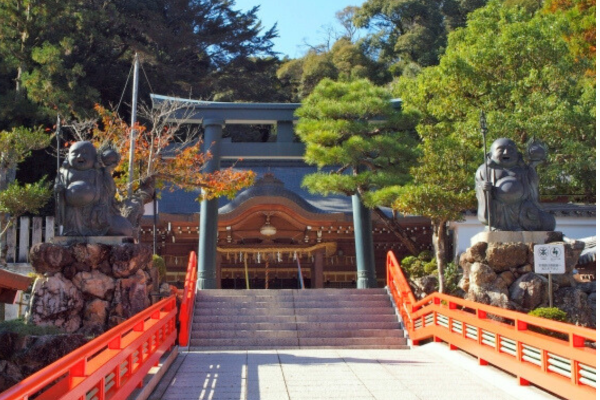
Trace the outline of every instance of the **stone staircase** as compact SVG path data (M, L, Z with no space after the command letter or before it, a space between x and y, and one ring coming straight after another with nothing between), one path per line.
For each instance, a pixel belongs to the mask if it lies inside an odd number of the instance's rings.
M304 290L199 290L197 296L189 350L224 350L290 348L408 348L407 342L385 289L308 289Z

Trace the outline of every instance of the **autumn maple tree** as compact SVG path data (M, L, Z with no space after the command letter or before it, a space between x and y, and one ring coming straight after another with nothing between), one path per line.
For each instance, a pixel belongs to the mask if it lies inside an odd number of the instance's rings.
M145 106L141 106L140 115L149 123L145 124L138 123L131 127L115 112L97 104L95 109L99 116L99 120L68 124L78 140L92 140L99 148L111 146L121 154L121 162L115 169L114 174L117 187L117 198L126 199L128 183L132 183L134 192L143 185L151 185L159 189L166 187L170 190L181 188L187 190L202 189L198 200L211 199L223 196L232 197L241 189L252 184L255 176L254 172L236 170L234 166L211 173L203 172L203 167L212 156L210 151L205 152L201 150L202 143L200 130L183 123L185 119L185 110L182 118L174 121L169 118L172 113L186 107L167 103L155 109ZM130 133L134 130L134 166L132 179L129 179L128 161L130 152Z

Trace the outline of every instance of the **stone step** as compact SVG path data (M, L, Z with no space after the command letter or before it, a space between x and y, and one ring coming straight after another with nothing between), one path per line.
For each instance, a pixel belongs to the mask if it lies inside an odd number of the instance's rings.
M316 346L330 348L345 348L351 346L355 346L360 349L363 346L376 346L380 348L383 346L406 346L407 342L405 338L396 337L380 338L382 337L370 338L286 338L218 338L214 339L206 338L195 338L191 337L190 344L191 347L199 347L206 349L213 347L230 347L239 349L258 348L263 349L269 347L283 348L290 347L311 347Z
M190 348L203 350L291 348L407 348L404 335L385 289L333 289L303 290L290 289L286 290L202 290L198 292L193 321Z
M209 315L301 315L317 315L321 314L328 315L344 315L349 316L356 315L358 316L366 314L389 314L394 312L390 305L389 307L343 308L294 308L290 307L270 308L254 308L250 307L240 308L210 308L206 307L202 308L195 307L194 316Z
M407 339L403 337L355 337L353 338L299 338L299 345L302 347L323 346L340 347L370 345L368 346L394 345L407 345Z
M234 307L243 308L288 308L292 307L301 308L317 308L340 307L387 307L391 304L389 299L384 298L374 299L371 298L358 301L345 299L330 299L280 302L254 301L243 298L231 301L222 299L210 301L204 301L196 302L196 308L204 307L205 308L230 308Z
M335 339L358 338L404 338L403 332L399 329L393 330L364 329L312 330L287 330L275 329L273 330L203 330L193 331L191 337L195 339L223 339L232 338L239 339L262 338L324 338Z
M284 323L286 322L295 323L296 319L294 315L242 315L238 316L234 315L194 315L193 324L198 323L250 323L254 322L261 323Z
M274 315L270 314L266 315L195 315L193 323L260 323L284 323L324 322L351 322L355 323L364 322L370 322L374 323L385 322L398 322L397 318L392 312L384 314L368 314L357 316L355 315L351 320L348 315L343 314L337 315L318 314L312 315Z
M399 330L401 324L395 320L391 322L299 322L280 322L276 323L270 322L246 322L242 323L230 322L199 322L193 324L193 331L239 330L275 330L275 329L304 331L311 330L333 330L364 329Z
M376 345L367 345L363 344L361 345L327 346L302 346L297 345L293 346L270 346L266 345L250 346L190 346L188 351L226 351L245 350L250 351L273 350L307 349L305 348L314 349L330 349L334 348L353 349L410 349L410 345L402 344L384 345L380 344Z
M361 295L380 294L387 294L386 289L382 288L373 288L369 289L286 289L276 289L271 290L259 289L242 290L224 289L203 289L197 291L197 297L208 297L231 296L276 296L289 295L310 296L333 295L339 295L341 296L353 294Z

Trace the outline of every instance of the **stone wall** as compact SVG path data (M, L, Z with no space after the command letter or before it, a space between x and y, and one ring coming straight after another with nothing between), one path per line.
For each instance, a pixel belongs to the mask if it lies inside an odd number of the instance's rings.
M495 243L477 242L460 255L460 265L464 271L459 285L466 292L465 299L513 310L528 312L536 308L549 306L548 283L547 276L534 273L533 243ZM553 306L561 309L567 313L570 323L595 328L595 283L577 283L573 277L573 269L583 248L583 242L565 243L566 273L552 276Z
M86 335L97 335L115 326L151 305L151 294L153 290L153 280L151 276L158 277L152 269L152 253L149 246L131 243L116 245L111 245L96 243L79 243L68 246L46 243L40 243L30 249L30 258L33 269L43 277L37 279L33 288L28 318L29 322L38 325L54 325L69 333L77 332Z

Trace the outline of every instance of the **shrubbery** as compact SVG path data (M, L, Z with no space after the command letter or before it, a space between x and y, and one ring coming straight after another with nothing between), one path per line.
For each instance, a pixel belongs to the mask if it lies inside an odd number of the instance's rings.
M423 251L417 256L406 256L400 263L405 275L408 279L413 280L426 276L433 275L437 277L437 262L430 251ZM448 263L444 271L444 280L446 287L446 293L453 294L459 290L458 284L462 276L462 269L453 263Z
M554 307L542 307L532 310L527 314L538 317L543 318L549 319L561 322L567 322L567 314L562 310L558 308Z

